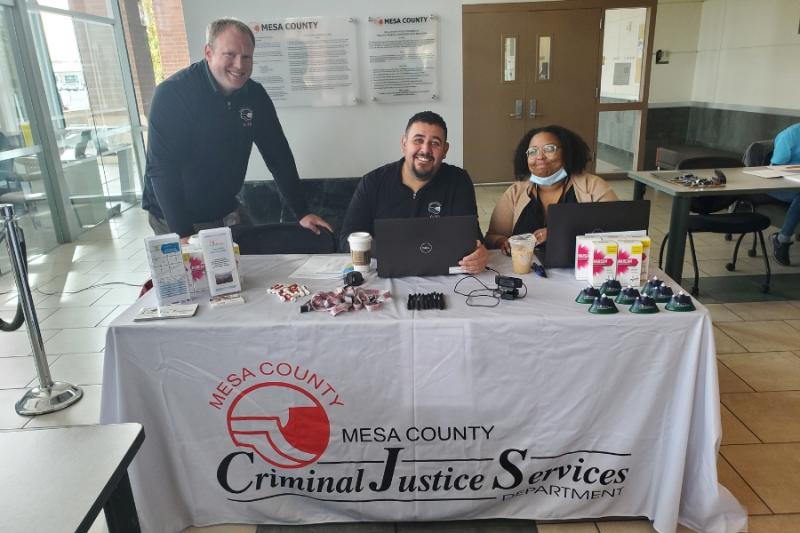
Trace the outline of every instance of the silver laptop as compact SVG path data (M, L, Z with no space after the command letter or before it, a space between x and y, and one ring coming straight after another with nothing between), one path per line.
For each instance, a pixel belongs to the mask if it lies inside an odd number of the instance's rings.
M377 271L379 276L384 278L410 276L431 276L462 272L458 264L461 259L474 251L480 234L477 215L428 218L381 219L375 221L375 243L374 250L377 261Z

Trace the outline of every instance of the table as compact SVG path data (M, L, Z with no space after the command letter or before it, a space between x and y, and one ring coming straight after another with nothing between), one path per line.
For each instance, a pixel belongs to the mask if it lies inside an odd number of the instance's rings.
M686 313L592 315L573 300L584 283L575 281L571 270L551 270L547 279L525 275L529 296L490 308L470 307L451 290L458 277L381 279L369 274L367 286L389 290L396 297L377 312L358 311L333 317L323 312L299 313L299 303L283 303L264 289L277 281L291 281L288 275L305 262L306 256L242 256L245 305L210 309L204 302L193 319L131 323L137 308L155 301L150 293L111 323L107 337L101 411L102 421L138 421L145 425L149 438L130 470L144 531L165 533L217 523L267 523L284 524L365 521L451 520L500 517L550 520L624 516L649 516L660 533L674 532L678 521L704 533L732 533L746 525L746 513L717 481L716 452L720 437L719 399L713 330L705 308ZM444 311L407 311L407 294L444 291L448 308ZM492 252L490 264L500 272L510 273L510 259ZM305 281L314 290L336 287L338 281ZM479 277L492 284L492 272Z
M783 190L800 190L800 182L790 180L783 178L762 178L747 174L743 170L760 170L768 167L749 167L724 169L728 184L721 188L689 188L663 179L687 173L691 173L699 177L710 178L714 176L713 170L647 171L633 171L628 173L629 177L636 181L634 191L634 199L643 199L646 185L673 197L664 271L673 279L680 283L682 273L691 199L700 196L743 195L773 192Z
M0 454L3 482L0 486L0 530L5 533L32 532L88 532L101 509L105 509L109 533L134 533L140 531L127 470L128 466L144 440L144 433L141 424L128 423L116 425L100 425L5 431L0 432Z

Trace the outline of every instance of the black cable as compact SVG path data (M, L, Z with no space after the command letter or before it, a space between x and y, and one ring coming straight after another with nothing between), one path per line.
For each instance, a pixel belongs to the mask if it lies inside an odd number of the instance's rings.
M50 296L62 294L77 294L90 289L112 285L121 285L133 287L141 287L141 284L136 284L125 282L105 282L91 285L79 290L75 291L68 291L48 292L35 288L33 290L41 294Z
M493 308L500 304L502 292L499 287L490 287L484 283L474 275L467 275L458 280L453 289L454 293L466 297L465 303L469 306L474 307L484 307ZM467 293L458 291L459 285L464 281L471 278L478 282L484 288L480 289L475 289ZM473 303L473 300L477 298L490 298L494 301L490 304ZM527 297L527 286L523 281L522 286L526 291L521 295L515 296L514 299L521 299ZM500 273L488 266L485 268L498 274Z

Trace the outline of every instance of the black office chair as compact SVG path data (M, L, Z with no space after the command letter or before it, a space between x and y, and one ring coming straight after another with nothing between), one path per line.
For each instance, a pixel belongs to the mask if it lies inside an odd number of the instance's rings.
M744 152L742 162L745 167L761 166L766 166L770 164L774 148L774 140L764 140L751 143Z
M734 271L740 245L744 237L749 233L754 233L759 240L765 265L766 273L765 283L762 287L762 292L769 292L771 273L763 232L771 223L769 218L762 214L751 212L718 212L725 210L738 199L734 196L710 196L693 198L691 202L687 236L689 241L694 275L694 284L691 290L692 295L697 296L699 292L699 271L693 237L693 233L709 232L711 233L739 235L733 253L732 261L725 266L728 271ZM678 164L678 169L736 168L742 166L742 162L736 159L727 157L697 157L685 159ZM662 243L659 254L659 268L662 264L664 248L669 237L668 233Z
M326 254L336 252L336 240L333 234L323 229L319 235L312 232L295 223L274 223L243 227L231 227L234 241L239 245L241 255L297 254L303 253L314 254Z

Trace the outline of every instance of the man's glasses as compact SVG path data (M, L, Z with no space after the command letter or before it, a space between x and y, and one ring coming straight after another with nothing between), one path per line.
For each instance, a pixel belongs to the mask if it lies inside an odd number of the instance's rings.
M540 153L544 153L546 157L547 156L551 156L556 153L559 147L555 144L546 144L540 147L532 146L525 152L528 158L533 158L538 157Z

